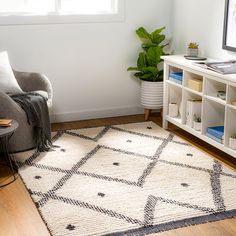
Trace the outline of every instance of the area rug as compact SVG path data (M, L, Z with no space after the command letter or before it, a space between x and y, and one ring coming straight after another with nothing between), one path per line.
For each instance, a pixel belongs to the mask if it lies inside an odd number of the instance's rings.
M54 147L48 152L39 153L32 151L17 154L16 158L19 166L19 172L40 213L50 232L54 236L62 236L73 235L77 236L98 235L145 235L187 226L229 218L236 217L236 172L226 167L207 154L199 150L180 138L151 122L128 124L84 129L61 131L53 134Z

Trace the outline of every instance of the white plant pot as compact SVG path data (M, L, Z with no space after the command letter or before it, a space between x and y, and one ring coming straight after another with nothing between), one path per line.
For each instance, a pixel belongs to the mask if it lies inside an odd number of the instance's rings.
M199 53L198 49L196 49L188 48L187 52L188 56L197 57L198 55L198 51Z
M163 107L163 82L155 82L141 81L141 104L144 108L149 109L159 109Z
M193 128L197 131L200 131L201 129L202 123L200 122L195 122L194 120L193 124Z
M236 150L236 139L230 138L229 143L230 148L234 150Z

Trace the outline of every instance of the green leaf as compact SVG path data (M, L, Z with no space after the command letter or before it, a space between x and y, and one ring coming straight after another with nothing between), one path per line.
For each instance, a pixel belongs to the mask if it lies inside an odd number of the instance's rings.
M165 39L165 35L155 35L157 36L153 36L153 42L157 44L158 45L162 43Z
M150 79L148 80L152 79L153 81L154 77L153 79L153 74L151 73L147 73L139 77L141 79Z
M150 34L154 37L155 37L161 33L162 31L166 29L166 27L162 27L162 28L157 29Z
M159 71L158 71L157 67L154 67L150 66L146 68L148 72L151 72L155 78L157 76Z
M162 50L162 48L158 46L159 47L152 47L148 49L147 54L147 60L149 65L152 66L157 66L157 65L161 60L160 56L161 57L163 53Z
M140 54L139 52L139 56L137 62L137 67L139 68L146 67L147 63L147 58L145 53L143 52L141 52Z
M161 69L158 73L157 77L159 81L163 81L164 75L164 71L162 70Z
M130 67L126 70L129 71L137 71L140 70L136 67Z
M143 27L140 27L140 28L136 30L136 34L138 35L140 39L146 39L151 40L152 39L152 35L147 32Z
M143 74L144 76L143 72L138 72L133 75L138 78L140 78Z
M158 46L156 44L152 43L144 43L143 42L142 47L146 52L150 47L153 47Z
M151 73L155 76L159 75L158 74L158 70L157 67L151 66L146 67L140 68L140 71L144 73Z

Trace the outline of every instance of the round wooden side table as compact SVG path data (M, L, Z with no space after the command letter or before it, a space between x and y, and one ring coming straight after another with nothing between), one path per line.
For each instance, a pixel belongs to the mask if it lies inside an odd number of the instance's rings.
M0 127L0 151L2 152L3 156L5 159L6 164L0 164L0 165L7 166L9 167L11 171L13 176L13 180L5 184L1 185L0 184L0 188L8 185L15 181L17 177L17 169L13 159L13 155L10 153L9 148L9 141L12 136L18 127L19 125L17 121L13 120L12 119L11 126L7 127Z

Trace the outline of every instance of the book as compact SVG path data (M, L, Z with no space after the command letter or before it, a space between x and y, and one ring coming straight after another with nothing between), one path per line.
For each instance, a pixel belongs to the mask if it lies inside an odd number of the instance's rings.
M214 127L208 127L206 132L215 137L219 139L223 139L224 133L224 126L218 126Z
M224 139L222 139L218 138L213 135L209 134L210 133L206 132L206 136L222 144L224 143Z
M172 72L174 73L170 73L170 77L177 80L182 81L183 79L183 73L181 72Z
M190 99L188 100L187 101L186 119L186 123L189 127L193 128L194 116L195 115L199 117L201 117L202 101L203 100L197 99Z
M195 62L194 64L203 68L212 70L219 73L224 74L236 74L236 60L227 60L229 61L224 61L206 62Z
M174 82L178 84L182 85L182 81L174 78L170 77L170 81Z
M0 126L3 127L7 127L11 126L11 124L12 120L8 119L0 119Z

